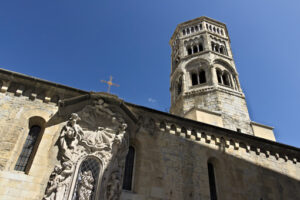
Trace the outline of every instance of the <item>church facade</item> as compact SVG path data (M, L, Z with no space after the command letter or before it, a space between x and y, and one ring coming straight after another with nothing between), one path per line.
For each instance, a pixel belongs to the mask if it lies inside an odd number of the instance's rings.
M244 94L242 90L230 47L230 38L225 24L206 17L200 17L178 25L170 41L172 52L170 84L171 100L170 114L126 102L114 95L101 92L89 92L50 82L0 68L0 199L11 200L23 199L28 200L42 199L47 200L90 200L94 199L107 200L234 200L289 200L298 199L300 195L300 149L276 142L272 127L254 122L250 119Z

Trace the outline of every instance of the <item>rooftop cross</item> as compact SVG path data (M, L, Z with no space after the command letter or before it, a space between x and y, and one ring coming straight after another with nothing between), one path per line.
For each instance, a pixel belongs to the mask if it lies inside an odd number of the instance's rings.
M110 80L109 81L101 80L101 82L108 84L108 88L107 93L110 93L110 89L112 85L113 86L119 87L119 85L112 82L113 77L111 76L110 75Z

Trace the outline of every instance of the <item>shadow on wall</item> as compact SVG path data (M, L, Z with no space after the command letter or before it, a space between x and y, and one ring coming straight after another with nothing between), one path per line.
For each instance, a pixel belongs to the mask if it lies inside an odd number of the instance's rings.
M296 164L281 158L277 160L274 156L267 157L262 153L258 156L254 151L246 152L246 148L240 147L237 155L232 155L226 152L235 151L232 145L225 150L222 143L217 146L211 141L209 146L187 140L174 135L162 133L160 140L175 140L165 145L158 146L153 141L154 148L160 149L162 160L162 166L165 170L164 180L176 180L172 183L165 182L166 189L171 190L169 198L174 199L197 199L202 198L206 199L245 200L277 200L297 199L300 195L299 191L300 185L300 181L288 175L298 176ZM176 195L174 191L177 188L182 188L182 197ZM140 159L150 159L151 163L151 157L145 158L143 154ZM174 162L176 159L180 164ZM279 170L275 171L269 168ZM176 150L172 150L175 146ZM177 158L174 158L175 154Z

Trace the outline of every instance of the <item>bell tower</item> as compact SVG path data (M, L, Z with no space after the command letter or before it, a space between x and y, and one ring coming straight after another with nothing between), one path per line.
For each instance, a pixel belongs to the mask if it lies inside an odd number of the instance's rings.
M244 133L249 134L253 134L248 111L244 94L241 88L230 45L230 40L227 29L225 24L206 17L201 17L179 24L174 32L170 41L170 45L172 49L171 60L171 74L170 79L171 105L170 112L173 114L222 127Z

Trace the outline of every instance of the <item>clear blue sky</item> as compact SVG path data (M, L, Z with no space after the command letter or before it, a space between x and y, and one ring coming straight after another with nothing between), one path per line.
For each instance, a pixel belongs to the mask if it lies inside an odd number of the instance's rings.
M111 74L116 82L122 86L118 88L112 88L112 92L126 101L164 111L168 110L170 105L169 88L170 62L170 48L168 42L177 24L204 15L221 21L227 24L232 43L233 52L242 87L245 92L250 114L253 121L270 125L275 127L275 134L279 142L300 147L299 118L300 86L300 21L300 0L253 0L249 1L229 0L210 1L188 0L81 0L12 0L6 1L2 0L0 4L0 67L3 68L89 91L106 91L106 86L99 81L103 79L108 79Z

